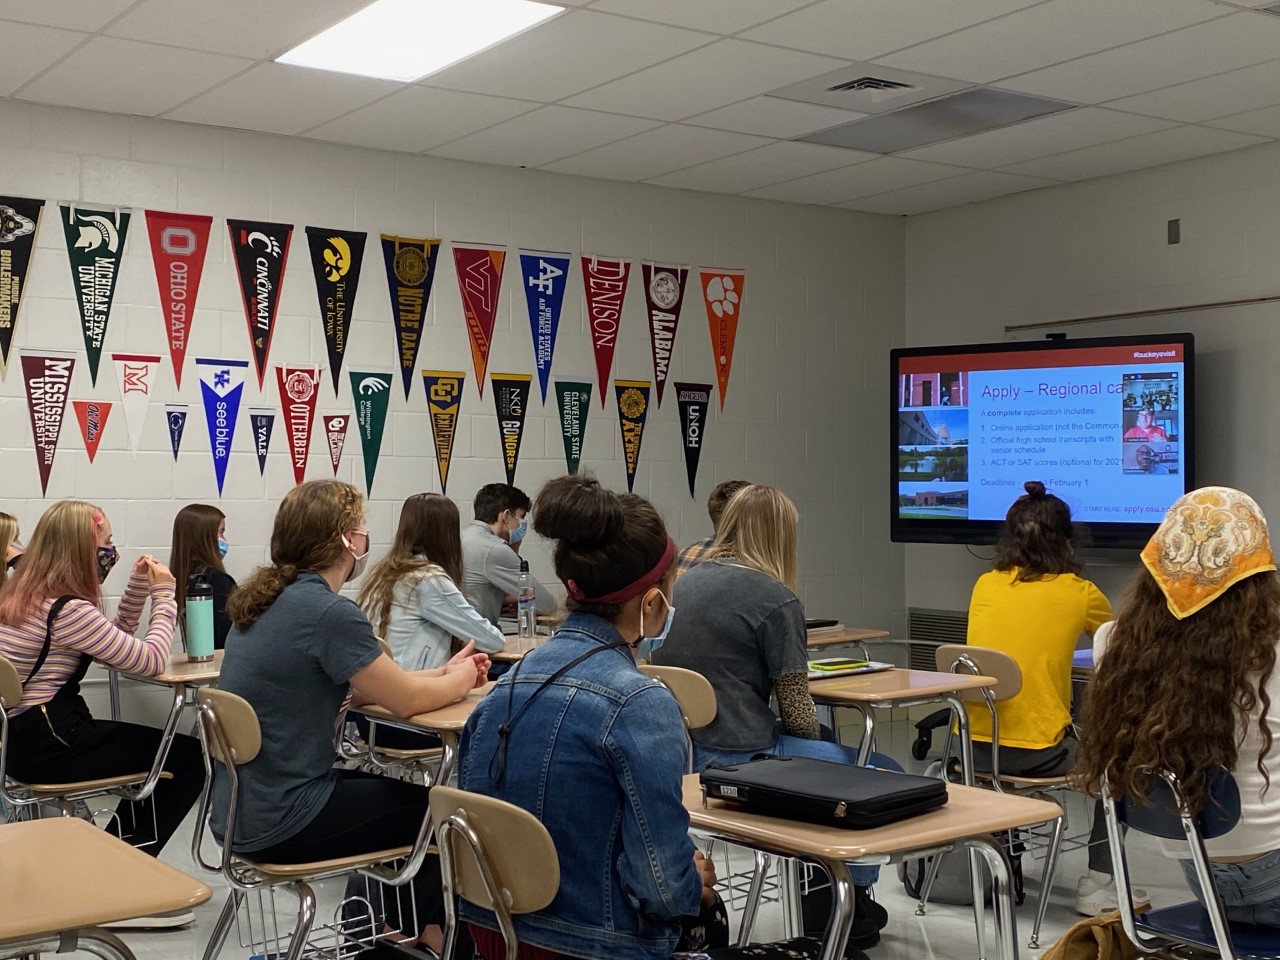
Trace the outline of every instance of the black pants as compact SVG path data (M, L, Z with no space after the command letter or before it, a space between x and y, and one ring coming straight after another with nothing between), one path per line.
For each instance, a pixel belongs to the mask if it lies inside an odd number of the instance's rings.
M440 747L443 743L438 735L431 733L408 731L379 723L376 738L376 745L380 748L387 749L410 750L428 749ZM362 737L368 742L370 723L368 717L361 713L355 713L351 715Z
M81 697L58 698L46 705L47 713L33 707L11 721L10 774L17 780L30 783L65 783L105 778L147 771L152 766L163 732L153 727L93 718ZM151 797L114 817L107 830L120 836L122 819L129 841L157 857L199 797L204 785L204 769L200 745L194 737L175 735L164 768L173 779L160 779Z

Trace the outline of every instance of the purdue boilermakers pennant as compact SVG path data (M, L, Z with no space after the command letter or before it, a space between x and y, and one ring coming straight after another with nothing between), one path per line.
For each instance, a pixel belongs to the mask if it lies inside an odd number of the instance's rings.
M19 317L19 310L24 294L34 249L34 242L44 204L43 200L0 196L0 379L6 378L9 358Z
M81 316L83 337L89 362L91 382L95 385L130 219L130 212L119 208L107 210L79 206L73 203L62 203L61 207L63 225L74 286Z
M255 369L260 390L263 385L279 305L281 289L293 226L289 224L228 219L227 224L242 297Z
M306 232L334 391L337 395L362 265L367 233L356 231L333 230L308 226Z

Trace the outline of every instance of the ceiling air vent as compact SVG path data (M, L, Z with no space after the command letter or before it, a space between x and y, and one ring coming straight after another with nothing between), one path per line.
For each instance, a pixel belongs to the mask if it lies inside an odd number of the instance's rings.
M909 84L875 77L865 76L835 85L827 88L830 92L843 91L890 91L914 88Z

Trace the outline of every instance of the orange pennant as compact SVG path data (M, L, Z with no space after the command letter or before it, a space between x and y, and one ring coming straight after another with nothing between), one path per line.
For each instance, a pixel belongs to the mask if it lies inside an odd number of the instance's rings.
M113 402L72 400L72 404L81 430L90 464L94 461Z
M709 325L711 342L719 389L720 406L723 411L731 368L738 324L745 290L745 270L708 268L701 270L701 283Z

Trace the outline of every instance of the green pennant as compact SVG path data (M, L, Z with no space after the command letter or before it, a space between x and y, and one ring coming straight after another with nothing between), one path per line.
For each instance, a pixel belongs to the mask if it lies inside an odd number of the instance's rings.
M87 352L92 381L95 386L98 369L130 218L129 211L118 209L103 210L61 203L62 220L74 286L81 313L83 336Z
M351 391L356 410L356 421L362 449L366 483L366 492L370 497L384 434L392 382L392 374L383 372L364 372L350 371Z
M591 397L592 385L587 382L572 381L556 379L555 384L568 474L576 474L580 464Z

